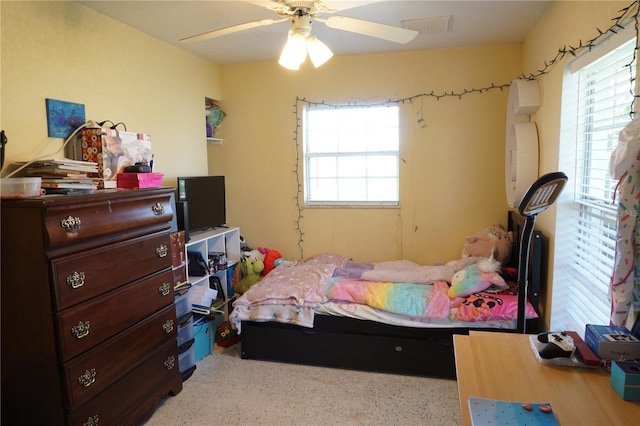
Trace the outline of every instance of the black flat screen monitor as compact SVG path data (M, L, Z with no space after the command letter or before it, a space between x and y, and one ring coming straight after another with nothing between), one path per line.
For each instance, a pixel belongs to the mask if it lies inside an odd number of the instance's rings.
M225 176L193 176L191 177L178 177L177 197L179 202L186 203L186 218L188 221L188 232L200 231L222 226L226 224Z

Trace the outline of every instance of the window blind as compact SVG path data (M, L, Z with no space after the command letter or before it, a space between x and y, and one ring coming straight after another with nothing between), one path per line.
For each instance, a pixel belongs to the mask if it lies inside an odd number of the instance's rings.
M617 43L611 51L576 70L574 65L572 69L575 73L565 78L575 79L575 107L570 108L575 128L571 132L575 137L575 160L573 176L573 202L571 208L563 210L567 216L560 221L569 225L564 236L568 250L561 254L565 259L559 262L560 267L554 272L554 283L563 287L557 291L554 284L552 328L569 329L583 332L586 323L609 323L610 304L608 297L609 280L613 270L616 242L616 224L617 208L614 201L617 182L609 176L609 162L611 154L617 144L619 132L630 120L630 110L633 99L632 88L632 70L628 66L634 59L635 38L625 43Z

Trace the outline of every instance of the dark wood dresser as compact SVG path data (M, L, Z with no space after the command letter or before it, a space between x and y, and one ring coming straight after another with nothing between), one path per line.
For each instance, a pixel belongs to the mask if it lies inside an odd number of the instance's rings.
M128 190L102 190L83 195L54 195L22 200L3 200L0 206L1 222L1 340L2 424L93 425L141 424L150 416L156 406L166 395L179 393L183 388L178 366L177 329L172 280L169 229L174 213L172 187Z

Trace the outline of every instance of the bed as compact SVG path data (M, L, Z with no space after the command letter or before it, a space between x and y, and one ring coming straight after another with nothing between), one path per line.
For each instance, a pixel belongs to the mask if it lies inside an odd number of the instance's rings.
M497 292L479 292L470 296L443 315L441 307L432 307L431 300L437 301L447 289L436 278L432 284L402 282L404 291L397 290L396 301L398 312L366 306L362 300L378 297L375 289L371 298L368 292L355 291L353 287L357 281L378 289L387 283L351 275L352 270L340 254L323 254L299 265L283 268L277 268L235 302L229 319L238 326L241 337L241 354L242 358L371 371L456 379L453 345L453 334L468 334L470 330L516 331L518 321L524 321L528 332L540 332L539 301L544 238L540 232L533 231L527 258L527 297L522 310L518 301L518 270L523 260L517 243L525 221L517 212L509 212L508 228L515 233L514 247L510 262L502 266L501 275L508 284L508 289ZM416 287L432 287L428 293L429 303L417 309L415 303L403 304L404 299L411 299ZM292 293L287 296L270 294L286 282L294 283ZM338 294L336 302L328 294ZM391 296L384 295L385 304ZM435 276L443 271L436 269Z

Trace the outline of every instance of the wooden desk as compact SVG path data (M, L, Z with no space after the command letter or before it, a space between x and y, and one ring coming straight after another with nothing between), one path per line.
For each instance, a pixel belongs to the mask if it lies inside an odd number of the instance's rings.
M469 336L454 335L455 355L459 396L463 425L471 425L467 398L471 396L509 401L516 401L536 403L550 402L560 425L640 425L640 402L624 401L610 385L610 377L608 372L601 368L593 369L551 366L540 363L531 349L528 335L493 332L471 332Z

